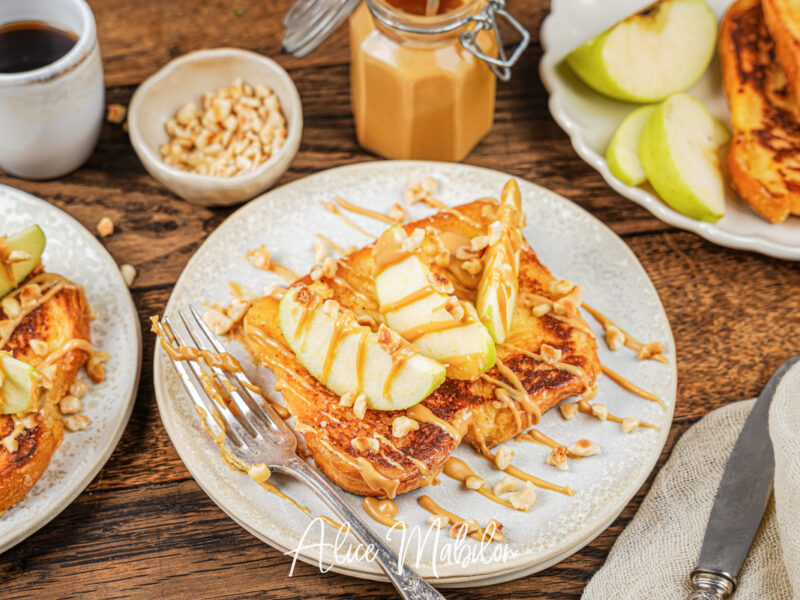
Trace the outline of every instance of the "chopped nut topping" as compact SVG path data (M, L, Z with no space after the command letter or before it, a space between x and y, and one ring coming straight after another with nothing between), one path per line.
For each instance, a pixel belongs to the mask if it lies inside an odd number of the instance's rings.
M27 252L20 250L15 250L10 252L7 258L4 262L8 265L12 265L18 263L30 260L32 259L32 255Z
M421 228L415 228L411 235L405 237L402 241L402 246L405 251L412 253L419 249L425 236L425 231Z
M493 493L498 496L504 493L518 491L522 485L522 484L519 480L510 476L505 476L503 479L495 484L492 489Z
M596 455L601 453L600 447L594 442L585 439L581 439L568 447L568 452L577 456L587 457Z
M498 469L503 470L503 471L510 466L514 455L514 451L510 447L506 446L500 446L495 457L495 463Z
M471 239L470 244L470 251L477 253L486 248L489 244L489 236L484 235L480 235L475 237Z
M526 511L535 503L536 497L536 493L535 488L531 482L526 481L522 490L519 492L508 497L508 500L515 509Z
M448 519L441 515L432 514L428 517L427 521L430 525L438 529L441 529L448 524Z
M310 279L315 282L319 281L323 275L323 269L321 265L316 265L311 269L310 274Z
M379 451L380 447L379 441L374 438L363 437L359 436L351 440L351 444L354 449L359 452L365 452L374 453Z
M344 407L351 407L353 406L357 396L358 395L356 390L350 390L344 394L340 397L339 406Z
M608 411L607 407L603 404L595 403L597 404L593 404L591 408L593 416L601 420L606 420L608 416Z
M79 413L82 409L82 403L80 399L72 395L66 395L61 400L59 404L60 412L64 415L69 415Z
M481 209L481 214L482 218L487 219L493 219L496 215L496 208L489 204L484 204Z
M462 268L468 273L472 275L476 275L480 273L483 269L483 262L479 259L475 258L475 259L468 260L463 263Z
M426 176L419 184L421 189L427 194L434 194L438 189L438 181L431 176Z
M333 296L333 289L328 285L324 282L320 281L316 281L308 286L310 290L319 296L324 300L330 300Z
M132 286L137 274L136 268L129 264L124 264L120 266L120 271L123 279L128 287Z
M320 240L317 238L313 244L313 249L315 262L321 262L327 258L328 254L327 246Z
M324 300L323 307L323 312L328 316L332 318L337 318L340 310L340 305L337 301L332 299Z
M233 322L229 317L216 309L210 308L205 311L203 316L203 320L216 335L224 335L232 328Z
M91 422L87 416L78 414L67 417L63 419L63 424L65 428L69 431L74 432L86 429Z
M458 260L462 260L464 261L474 259L479 257L477 251L473 251L470 246L462 246L457 248L455 252L455 256Z
M454 296L450 296L446 302L445 307L447 311L455 320L460 321L464 319L465 315L465 310L463 306L459 300ZM456 302L452 302L453 299Z
M440 273L432 273L430 281L432 287L438 292L445 294L453 294L454 290L453 285L445 276Z
M328 257L323 261L322 266L323 271L322 275L327 278L334 278L338 269L338 261L332 257Z
M443 249L435 255L434 260L435 264L441 267L447 267L450 263L450 253L448 249Z
M464 483L467 488L471 490L477 490L481 488L485 484L485 480L478 476L474 475L470 475L465 479Z
M629 433L639 427L640 423L638 419L631 417L623 417L621 424L622 429L625 433Z
M260 484L268 480L271 475L270 470L265 463L259 463L261 464L254 465L249 468L248 473L251 479Z
M36 355L43 357L47 355L49 350L47 342L37 339L31 339L29 342L30 347Z
M388 216L393 220L398 223L402 223L407 217L407 213L404 207L398 203L396 203L388 210Z
M532 312L534 316L539 317L543 316L550 311L550 305L546 303L542 303L537 305L533 307Z
M190 103L179 110L175 117L167 121L165 128L171 140L158 148L165 163L183 170L211 176L232 177L252 170L265 162L284 145L287 135L286 122L277 96L263 84L255 88L238 80L232 85L204 95L202 112L195 103Z
M381 323L378 330L378 343L386 352L391 353L396 351L403 343L403 338L398 334Z
M567 459L567 448L560 446L553 449L547 458L547 464L557 467L560 470L568 470Z
M372 328L377 326L376 320L372 316L365 314L356 317L356 321L359 325L368 327Z
M239 298L234 298L228 307L226 312L227 316L231 319L234 324L242 320L250 306L250 302Z
M490 539L493 539L497 541L502 541L505 539L502 533L503 528L503 524L498 521L490 518L484 531L489 534Z
M470 534L480 530L480 525L475 519L467 519L452 526L450 533L450 537L457 539L463 538Z
M568 317L573 317L579 314L578 309L582 301L583 291L582 287L576 285L569 293L553 303L553 309L554 313L560 315Z
M21 311L21 307L19 301L15 297L11 296L5 296L0 303L0 307L4 313L7 318L14 319L19 316ZM4 337L1 333L0 337Z
M245 256L250 263L257 268L264 270L269 270L271 266L271 258L266 246L262 244L259 248L247 252Z
M496 244L500 239L503 233L504 229L503 225L498 221L493 221L489 226L489 231L488 240L490 245Z
M356 399L353 405L353 411L355 415L358 419L363 420L367 408L366 397L364 394L360 394Z
M551 282L550 287L550 291L561 296L565 295L571 291L574 287L574 283L568 280L559 280Z
M596 397L598 388L598 384L596 383L586 389L581 395L582 401L587 401L592 399Z
M419 423L415 420L404 415L402 415L395 418L392 422L392 435L396 438L402 438L412 431L415 431L419 429Z
M578 411L578 403L562 403L559 407L562 417L566 420L571 420L577 415Z
M119 104L115 103L107 105L106 119L109 123L114 124L120 124L125 121L127 110L126 106Z
M105 216L100 219L97 225L97 230L98 234L102 237L108 237L114 233L114 223L109 217Z
M616 325L609 325L606 330L606 338L607 344L610 350L615 351L623 347L625 340L625 335Z
M548 344L543 343L540 348L540 353L544 362L550 365L555 365L561 359L562 355L562 351Z
M78 398L83 398L88 392L88 385L84 381L80 379L76 379L70 387L68 392Z
M658 342L651 342L644 345L640 351L638 355L639 360L645 360L663 354L663 345Z

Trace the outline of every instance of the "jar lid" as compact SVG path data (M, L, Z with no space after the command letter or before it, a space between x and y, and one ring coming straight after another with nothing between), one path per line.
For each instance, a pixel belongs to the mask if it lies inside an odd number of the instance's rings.
M286 29L282 41L282 46L285 51L299 58L306 56L324 42L341 23L352 14L362 0L295 0L283 19L283 23Z

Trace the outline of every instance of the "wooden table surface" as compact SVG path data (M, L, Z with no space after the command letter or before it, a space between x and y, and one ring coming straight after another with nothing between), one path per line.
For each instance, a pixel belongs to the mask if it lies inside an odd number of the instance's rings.
M118 232L103 241L117 262L134 264L140 273L132 291L143 325L144 351L142 374L133 414L121 442L103 470L74 503L46 527L0 557L0 594L4 598L329 598L395 598L392 586L331 574L321 575L316 568L301 564L291 580L287 577L291 560L241 529L205 495L188 473L162 427L155 402L152 379L153 339L143 324L150 315L161 313L174 283L190 256L232 210L206 210L184 203L152 179L143 169L121 127L106 123L98 148L85 166L67 177L47 182L24 181L0 174L0 181L42 197L70 213L92 231L103 214L114 219ZM800 265L713 245L692 234L670 227L612 191L576 154L547 111L547 95L536 70L541 54L537 32L549 6L544 0L511 1L511 10L532 33L533 43L516 68L511 83L498 85L495 127L464 162L502 170L552 189L584 207L618 233L638 256L657 288L670 320L677 345L679 384L675 421L659 465L663 464L678 436L712 408L756 395L776 367L789 355L800 352ZM376 159L357 146L349 102L349 54L346 27L341 27L324 45L304 60L280 52L281 20L289 0L89 0L96 15L105 68L108 102L127 104L137 85L169 60L191 50L231 45L275 57L292 75L303 101L305 128L299 153L280 184L335 166ZM447 598L577 598L639 506L652 477L611 527L580 552L542 573L499 586L447 592Z

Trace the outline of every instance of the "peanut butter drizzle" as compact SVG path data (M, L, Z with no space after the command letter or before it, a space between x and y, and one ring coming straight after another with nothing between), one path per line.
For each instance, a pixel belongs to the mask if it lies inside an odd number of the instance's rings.
M512 465L510 465L503 471L512 476L525 481L529 481L535 486L540 488L558 492L570 496L574 496L574 492L567 486L560 486L541 479L525 472ZM496 465L495 456L488 450L480 450L475 453L483 457Z
M563 362L557 362L554 366L571 374L575 375L580 378L586 389L591 388L591 381L585 370L578 366ZM546 362L540 354L522 348L505 342L497 345L509 349L515 352L518 352L543 363Z
M414 356L418 353L415 347L410 345L406 345L390 353L392 365L382 388L382 394L384 397L388 397L392 382L408 359Z
M314 313L319 305L321 304L321 297L316 294L310 294L310 299L307 304L303 305L302 312L295 329L294 336L295 340L301 337L305 337L307 330L310 326Z
M409 455L405 452L397 447L388 439L384 436L375 432L374 437L380 441L384 445L390 448L394 451L402 455L416 466L419 471L420 475L429 482L433 478L428 467L424 462ZM402 468L404 466L397 464L398 468ZM388 459L390 458L384 455L384 458Z
M424 509L433 514L446 518L451 525L457 525L467 520L441 507L428 496L424 495L418 498L418 504ZM501 542L505 540L505 536L497 528L491 535L485 528L481 528L467 535L477 541L482 541Z
M432 424L438 426L447 433L458 443L463 435L456 427L444 420L438 417L423 404L419 403L407 409L406 414L408 417L420 422Z
M408 525L403 522L393 519L398 513L398 506L391 500L381 500L371 496L366 496L362 502L362 506L367 515L377 522L390 528L405 529Z
M336 195L333 200L342 208L351 212L372 218L392 225L397 224L397 221L386 215L351 203Z
M9 259L11 251L8 246L7 241L7 236L3 235L0 238L0 265L7 279L13 283L17 283L13 268L13 264Z
M413 254L405 249L402 244L402 240L395 235L386 235L381 237L372 249L372 256L374 261L373 274L376 277L392 266L401 262Z
M567 447L557 442L540 431L535 429L533 429L528 432L519 434L514 439L514 441L525 441L540 444L555 449L564 447L565 451ZM572 453L567 450L567 454L568 458L580 460L578 459L582 458Z
M538 424L541 419L541 411L537 403L533 401L518 376L497 357L496 362L496 367L498 371L512 386L513 391L507 390L512 398L521 404L533 424Z
M346 280L338 276L334 276L332 280L334 283L346 289L355 296L356 296L363 301L366 309L371 310L377 310L379 307L378 303L372 298L368 296L353 286ZM339 264L341 268L343 263Z
M389 499L393 499L396 495L400 481L392 480L380 474L368 460L362 457L358 457L355 461L354 465L358 470L364 480L370 488L375 491L385 492Z
M481 278L480 274L471 274L464 270L462 266L463 262L455 258L455 252L460 248L465 246L469 247L471 243L471 238L455 232L438 230L438 235L443 247L450 253L450 260L446 268L464 288L470 291L474 290L478 287Z
M659 398L653 394L637 386L606 366L602 364L602 372L616 383L625 389L643 398L657 403L663 407L661 408L666 408L665 403Z
M290 359L295 360L295 355L291 353L285 346L278 341L266 335L260 330L256 328L246 327L245 335L255 346L257 360L268 365L274 372L274 367L279 367L288 375L292 376L294 380L298 381L307 391L314 392L314 387L308 384L300 374L286 366L280 362L274 361L263 352L258 350L258 346L267 347L271 347ZM278 383L276 383L276 391L278 388Z
M523 423L521 415L516 403L511 398L509 394L504 388L496 387L494 392L495 398L501 402L510 410L511 410L515 420L515 424L518 430L522 430L525 426Z
M454 319L429 322L421 324L406 330L401 333L402 337L411 343L426 335L440 332L459 327L464 326L473 322L466 314L463 319L459 320Z
M464 484L469 476L474 476L475 474L465 462L457 458L451 456L446 460L442 472L446 475ZM479 488L474 491L495 502L509 508L515 509L513 505L508 501L496 495L484 484Z
M436 291L429 285L417 290L398 300L380 306L379 311L381 314L385 314L397 311L423 298L427 297L436 293Z
M550 307L550 311L546 313L542 316L548 316L566 323L572 327L587 334L592 338L595 339L595 335L591 328L580 320L578 318L555 314L554 310L554 301L548 297L537 294L527 294L527 297L533 301L534 305L541 304L546 304Z
M0 335L0 350L3 349L10 339L14 331L26 317L49 300L63 289L78 289L80 286L59 275L51 273L43 273L33 278L21 286L15 289L3 298L17 298L20 294L28 285L35 284L42 288L40 297L33 302L24 303L20 302L21 308L20 312L15 318L7 320L11 323L9 332L6 336Z
M95 351L91 343L85 339L79 338L74 338L65 343L60 347L46 356L43 360L39 368L41 369L53 364L68 353L75 350L81 350L87 353L90 357L94 355Z
M583 302L582 307L586 309L603 327L607 333L610 327L615 327L624 335L625 341L625 346L640 354L646 345L638 341L601 312L594 308ZM667 364L667 360L664 356L662 351L646 358Z
M582 413L590 416L594 416L592 409L592 404L585 400L580 400L578 403L578 410ZM606 420L622 424L623 419L609 413L608 413L606 417ZM660 428L652 424L640 421L637 427L644 427L659 430Z
M452 215L475 228L481 231L484 227L483 223L479 223L463 214L459 211L448 206L442 202L428 195L424 195L421 199L424 203L430 207L439 209L441 211Z
M363 235L375 240L379 239L360 227L346 216L341 211L336 205L330 202L323 202L323 206L330 212L338 217L346 224Z
M363 393L363 380L366 351L366 345L370 330L364 327L364 331L358 341L356 356L356 367L357 389L357 394Z
M316 236L318 239L330 246L330 248L341 256L344 256L348 253L345 248L340 246L334 242L328 237L321 233L317 233Z
M335 321L332 333L326 351L322 369L319 380L325 385L327 382L335 355L336 349L341 339L348 333L352 333L352 330L348 331L345 330L348 319L344 314L340 313ZM357 373L357 379L360 379L358 372ZM359 366L357 362L357 371Z

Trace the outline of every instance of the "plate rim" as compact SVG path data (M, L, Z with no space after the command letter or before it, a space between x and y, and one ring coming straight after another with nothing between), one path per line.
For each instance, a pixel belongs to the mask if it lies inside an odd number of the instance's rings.
M142 364L142 338L138 312L128 289L127 302L122 304L129 309L135 323L135 333L137 362L131 388L126 392L129 397L113 432L100 452L95 455L94 463L87 471L84 477L70 487L48 504L44 510L35 517L26 521L19 530L0 539L0 555L23 541L47 525L69 506L84 491L106 464L117 447L127 427L135 402L140 381ZM32 194L9 185L0 183L0 191L4 191L34 205L39 205L45 210L53 210L70 226L76 229L83 238L89 239L104 260L114 265L114 270L120 282L127 289L116 262L109 252L86 227L64 210L47 201Z
M633 251L612 229L588 211L560 194L526 179L493 169L460 163L408 160L368 160L322 170L297 179L261 194L229 215L201 244L186 264L175 285L165 308L165 313L174 312L174 295L186 270L199 258L200 251L222 227L256 201L261 202L271 194L310 178L329 176L332 172L370 168L378 164L387 169L395 168L400 172L405 168L424 168L430 166L455 170L481 171L510 178L521 179L544 193L555 196L582 212L618 241L631 262L632 268L638 269L655 297L667 323L668 335L667 343L672 355L669 365L673 373L673 384L668 405L669 427L663 427L653 448L653 456L646 463L641 480L633 480L623 491L607 513L608 519L599 519L590 530L582 530L567 538L546 554L539 556L533 564L524 562L524 557L516 560L520 563L493 572L470 576L442 576L430 579L440 585L457 584L467 584L458 587L473 587L481 585L482 580L493 577L518 573L519 578L529 573L529 569L558 557L565 559L605 530L619 515L652 473L662 453L670 431L677 397L677 375L676 352L673 332L659 295L651 279ZM168 402L162 363L165 354L159 343L155 344L153 355L153 380L160 417L165 429L179 456L197 484L220 509L246 530L280 552L285 553L283 547L264 533L244 523L244 519L234 516L217 496L197 479L182 453L187 451L176 444L161 404ZM334 565L331 570L355 577L378 581L389 581L376 564L370 563L362 569L344 568ZM305 555L298 552L297 559L313 566L318 565L318 555Z
M543 52L539 65L539 75L549 95L548 102L548 111L559 126L569 137L572 147L583 161L599 173L603 179L615 192L649 211L654 217L674 227L694 233L714 244L734 249L757 252L771 257L785 260L800 261L800 246L792 247L757 236L738 234L722 230L713 223L698 221L678 213L652 194L641 188L624 184L610 172L606 160L591 148L581 135L577 124L563 107L560 86L556 83L555 70L558 63L551 52L550 31L557 9L564 1L553 0L550 11L542 21L539 31L540 42ZM753 213L752 218L761 218Z

